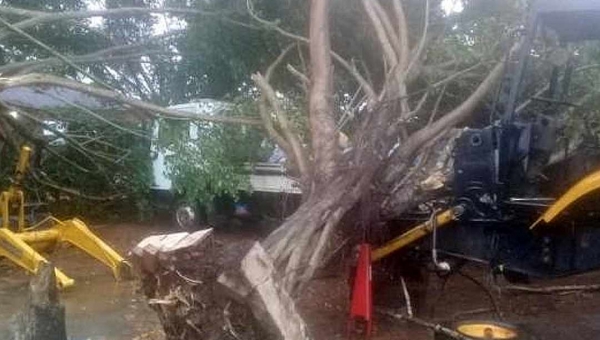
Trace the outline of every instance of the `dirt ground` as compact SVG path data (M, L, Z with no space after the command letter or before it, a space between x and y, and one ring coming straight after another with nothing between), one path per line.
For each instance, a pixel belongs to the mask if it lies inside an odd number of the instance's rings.
M59 249L49 257L57 267L75 280L75 286L61 293L61 302L66 306L67 334L71 340L105 340L162 339L162 331L154 312L148 307L144 298L138 290L137 281L116 282L108 268L73 247ZM3 259L0 263L0 332L0 339L7 339L11 320L27 300L28 275L22 270ZM147 235L168 232L168 228L155 225L116 224L107 226L95 226L95 231L124 256L139 241Z
M67 274L76 280L76 286L60 295L66 308L68 333L72 340L140 340L144 339L157 340L164 338L156 315L146 304L136 281L115 282L107 269L73 248L64 248L52 255L51 259ZM577 293L557 295L536 295L492 292L503 321L517 324L530 335L530 339L598 339L600 332L600 293ZM454 275L446 279L429 274L422 317L431 321L446 323L459 319L499 319L492 307L489 294L469 278L485 283L488 278L484 269L473 266L463 269L467 276ZM299 302L300 310L307 321L314 339L347 339L348 286L342 265L334 266L308 286L307 291ZM8 339L10 321L26 302L28 277L23 271L2 260L0 267L0 339ZM145 224L117 224L96 227L97 233L124 254L139 241L148 235L176 231L174 227L164 223L157 222ZM377 314L374 340L403 339L417 340L434 339L429 330ZM404 305L402 290L394 287L376 285L374 289L380 297L378 301L389 307L400 307ZM574 277L534 284L555 285L600 283L600 271ZM234 239L247 238L257 239L263 231L248 230L241 228L235 230L217 231L217 238L223 242ZM488 311L470 315L464 312L483 310Z

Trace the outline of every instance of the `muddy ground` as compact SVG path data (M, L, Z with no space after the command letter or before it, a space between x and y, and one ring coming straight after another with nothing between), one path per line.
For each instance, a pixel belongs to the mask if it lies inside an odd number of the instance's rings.
M499 311L493 312L489 294L471 279L484 283L488 279L485 269L473 266L464 268L466 276L454 275L448 278L440 278L433 274L429 276L426 298L421 300L423 317L436 322L446 323L459 318L486 319L499 319L496 312L500 312L504 321L521 325L535 339L596 339L600 337L600 293L574 293L558 295L500 294L492 292ZM76 286L60 295L66 308L68 333L71 339L99 340L164 339L156 316L143 299L136 281L115 282L107 269L73 248L64 248L52 255L51 259L67 274L76 280ZM301 311L308 322L314 339L345 339L347 334L348 291L344 266L334 264L309 286L306 293L299 303ZM28 277L23 271L4 261L0 261L0 339L8 339L10 320L22 307L26 300ZM121 224L96 226L97 233L124 254L141 239L148 235L176 231L169 223L157 222L144 224ZM392 320L382 315L377 315L375 340L400 339L433 339L429 330ZM402 307L403 295L398 286L381 286L374 286L379 296L378 303L384 303L389 307ZM217 238L223 242L245 238L258 239L264 231L239 227L235 229L217 232ZM600 271L550 282L546 281L544 285L583 284L600 283ZM463 313L483 309L488 312L470 315ZM440 290L445 280L445 289Z

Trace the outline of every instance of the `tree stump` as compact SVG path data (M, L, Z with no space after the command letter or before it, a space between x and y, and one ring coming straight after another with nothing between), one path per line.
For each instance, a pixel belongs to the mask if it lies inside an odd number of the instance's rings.
M240 261L254 242L246 240L224 244L214 240L211 228L193 233L180 233L152 236L139 243L132 252L134 265L140 272L143 290L149 304L157 313L168 340L225 339L238 340L265 340L270 338L255 320L250 310L243 302L235 300L217 280L222 271L233 266L239 268Z
M57 285L54 268L51 264L45 263L40 266L36 275L30 282L29 299L26 307L16 319L14 323L14 340L67 340L65 318L65 309L59 302Z

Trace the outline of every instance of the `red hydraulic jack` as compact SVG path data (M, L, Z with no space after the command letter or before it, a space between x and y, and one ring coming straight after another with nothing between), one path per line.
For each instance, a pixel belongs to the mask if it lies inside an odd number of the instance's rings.
M357 266L353 286L351 304L349 326L349 334L352 338L359 329L363 333L365 339L369 339L372 333L373 317L372 286L371 257L371 248L369 244L364 243L359 246L359 253Z

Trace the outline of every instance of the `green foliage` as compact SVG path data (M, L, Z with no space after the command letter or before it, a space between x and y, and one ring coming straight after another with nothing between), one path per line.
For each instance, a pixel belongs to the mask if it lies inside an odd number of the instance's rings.
M254 72L263 72L289 42L273 31L256 28L257 23L247 15L246 1L235 0L206 2L201 0L192 2L193 6L203 10L223 13L229 18L247 24L246 26L232 24L231 22L203 17L195 17L185 18L188 24L185 37L176 46L183 60L177 70L185 80L183 92L188 100L199 96L220 99L227 95L234 96L240 95L244 85L251 84L250 75ZM284 23L284 27L301 32L307 13L305 2L289 1L254 0L254 5L261 16ZM291 87L294 80L289 78L286 73L286 77L275 76L277 86ZM178 1L170 1L172 6L183 5ZM278 69L279 74L286 72Z
M68 55L89 53L109 45L109 40L100 33L85 25L86 20L80 20L80 24L75 24L71 21L60 21L29 30L36 38L51 46L58 51ZM41 48L27 39L14 34L2 41L0 52L0 63L4 64L15 61L19 61L50 57L49 52ZM81 10L86 7L86 1L80 0L51 0L47 1L25 0L7 0L2 2L2 6L12 6L32 10L54 11ZM59 72L65 72L64 68L58 67ZM23 18L10 18L14 21L21 20ZM72 70L67 70L70 75L74 74Z
M199 123L191 123L186 121L166 120L160 123L159 146L167 155L168 172L173 182L175 189L191 202L212 202L214 198L221 196L230 196L236 198L240 191L250 190L247 165L267 159L272 147L264 142L264 135L262 131L253 127L225 124ZM256 104L247 100L242 100L232 104L230 109L221 114L227 115L246 116L257 116ZM197 126L197 139L192 139L189 134L190 124Z
M88 217L107 219L111 215L123 217L134 215L143 218L150 213L149 191L152 181L149 140L118 130L104 123L88 119L76 118L71 114L64 133L69 139L58 137L53 146L48 146L52 151L80 166L76 168L46 151L43 152L41 160L32 171L44 171L45 179L64 187L78 189L82 195L69 195L69 208L65 211L64 206L57 210L62 214L84 214ZM123 126L140 131L145 131L138 123L119 123ZM114 197L106 201L89 200L85 196L104 197ZM57 204L61 201L61 194L49 188ZM85 173L81 168L89 169Z

